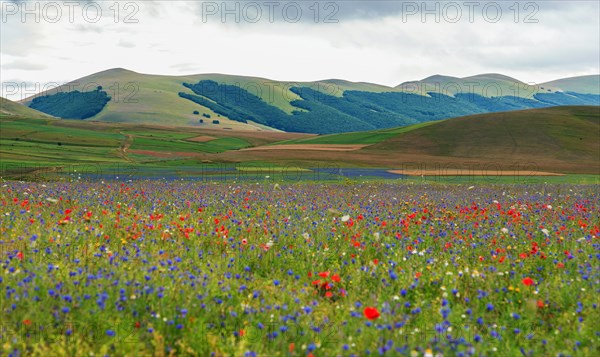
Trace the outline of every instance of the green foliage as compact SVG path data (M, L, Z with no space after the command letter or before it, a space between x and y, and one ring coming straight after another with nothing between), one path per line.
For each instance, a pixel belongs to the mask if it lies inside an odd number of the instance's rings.
M345 91L341 97L332 96L307 87L293 87L289 90L302 99L289 102L296 110L292 111L291 115L268 103L238 86L218 83L206 80L193 84L184 83L184 86L192 90L195 94L179 93L181 97L191 100L233 120L245 123L249 120L289 132L302 132L322 134L362 131L402 126L473 114L506 111L562 105L600 105L600 96L574 93L545 93L536 95L533 100L514 96L489 97L473 94L459 93L453 96L432 92L425 96L406 92L383 92Z
M99 113L111 99L105 91L100 90L99 86L97 90L88 92L73 91L69 92L59 92L55 94L37 97L31 102L30 107L40 111L60 118L77 119L85 119L93 116Z

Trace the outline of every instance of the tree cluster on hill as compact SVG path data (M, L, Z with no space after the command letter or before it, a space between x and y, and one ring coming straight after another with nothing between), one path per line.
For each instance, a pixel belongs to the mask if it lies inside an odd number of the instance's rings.
M100 112L111 99L104 90L100 86L96 90L85 92L76 91L64 92L59 92L51 95L41 96L34 98L29 106L34 109L60 118L77 119L84 119L92 117Z
M530 99L513 96L487 97L475 94L461 93L450 96L432 92L422 95L405 92L385 92L345 91L341 97L331 96L308 87L292 87L290 90L302 99L290 102L296 109L290 115L238 86L222 84L207 79L194 84L184 83L194 94L179 92L180 96L209 108L218 114L240 122L252 121L285 131L323 134L386 128L473 114L545 107L559 105L600 105L600 96L574 93L540 93Z

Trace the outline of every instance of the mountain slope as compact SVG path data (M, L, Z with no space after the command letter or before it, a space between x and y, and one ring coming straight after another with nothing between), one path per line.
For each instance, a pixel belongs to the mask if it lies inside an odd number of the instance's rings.
M102 111L89 119L107 122L122 122L186 126L198 125L201 119L207 123L202 126L213 128L228 128L236 130L263 130L255 126L232 121L218 115L206 107L199 106L178 96L179 91L185 90L182 83L189 82L196 82L203 79L214 78L223 81L228 81L229 77L222 75L170 76L143 74L119 68L96 73L73 81L49 91L26 99L23 103L30 105L34 98L44 95L53 95L57 93L69 93L73 90L88 91L95 90L99 85L112 98ZM212 125L212 120L220 120L219 126ZM243 76L235 78L241 80ZM203 114L211 117L203 117ZM198 110L198 114L193 113Z
M360 165L401 168L405 167L436 168L488 169L519 170L558 172L600 173L600 107L596 106L559 107L474 115L398 128L363 132L336 134L296 139L277 143L277 147L293 144L297 151L270 149L251 151L255 159L272 159L283 157L289 160L323 161L323 152L313 148L317 146L366 144L363 148L347 152L326 153L329 161L343 162L347 165ZM247 159L242 153L223 153L227 157L231 156L241 160Z
M15 116L34 117L32 118L39 117L50 117L44 113L30 108L22 104L11 101L0 96L0 114L7 115Z
M367 149L377 151L389 151L446 157L456 157L482 159L512 158L518 160L524 159L536 161L542 161L547 159L596 161L600 159L600 107L557 107L553 108L485 114L450 119L414 129L372 145Z
M585 94L600 94L600 75L588 75L590 76L585 76L566 78L548 82L540 84L541 89L549 89L553 91L575 92Z
M183 76L170 76L142 74L122 69L112 69L88 76L40 95L25 99L26 104L53 114L66 113L63 117L110 122L146 123L164 125L191 126L216 129L251 130L276 130L323 134L369 130L402 126L473 114L565 105L600 105L600 95L570 91L541 89L500 74L485 74L462 78L435 75L420 81L408 82L394 88L368 83L357 83L335 79L313 82L287 83L261 78L216 74L206 74ZM86 108L82 99L86 96L78 91L104 93L110 98L106 105L96 114L99 101L88 103L94 108ZM570 89L579 86L577 80L570 79ZM589 79L580 79L582 83L589 83ZM93 113L86 116L80 113Z

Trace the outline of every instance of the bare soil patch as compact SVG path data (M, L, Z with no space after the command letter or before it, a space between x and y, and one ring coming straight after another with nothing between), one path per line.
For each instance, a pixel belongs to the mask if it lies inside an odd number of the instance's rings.
M240 151L261 151L284 150L297 150L320 151L353 151L361 149L369 145L359 144L292 144L288 145L273 145L256 147L244 149Z
M186 141L196 142L200 142L202 143L211 141L217 139L217 138L211 136L205 135L195 137L186 139Z

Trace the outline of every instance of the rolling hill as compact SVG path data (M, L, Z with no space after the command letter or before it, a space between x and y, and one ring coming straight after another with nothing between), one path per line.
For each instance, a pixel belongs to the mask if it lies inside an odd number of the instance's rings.
M559 91L568 92L573 92L589 94L600 94L600 76L590 75L589 76L585 76L566 78L548 82L540 84L540 88L543 90Z
M352 147L363 144L354 150L327 152L328 159L345 166L358 165L385 167L420 167L424 169L433 169L437 167L454 168L499 167L505 170L520 170L559 172L574 172L600 174L600 106L566 106L538 109L473 115L397 128L363 132L336 134L302 138L277 143L248 150L224 153L222 157L247 160L245 153L249 150L255 159L266 160L294 160L323 161L323 150L329 146L341 147L345 145ZM295 150L285 150L284 145L293 146Z
M0 96L0 114L5 115L15 116L32 117L49 117L49 115L39 111L30 108L22 104L11 101Z
M150 168L165 167L178 171L185 167L193 169L206 164L213 165L221 163L270 165L302 167L306 168L339 166L350 167L381 167L391 169L408 169L439 170L443 168L511 170L523 173L535 172L600 174L600 107L596 106L559 107L474 115L389 129L318 136L314 135L267 131L263 132L165 126L125 123L107 123L5 115L0 115L0 157L5 169L6 165L34 167L103 167L107 165L125 165Z
M259 78L217 74L206 74L183 76L170 76L143 74L123 69L111 69L82 78L60 87L24 100L27 105L55 116L98 121L199 127L203 128L258 131L273 130L323 134L362 131L402 126L473 114L565 105L600 105L600 89L594 89L594 76L578 77L549 82L543 86L531 86L513 78L498 74L485 74L463 78L435 75L420 81L408 82L393 88L369 83L357 83L334 79L315 82L288 83Z

